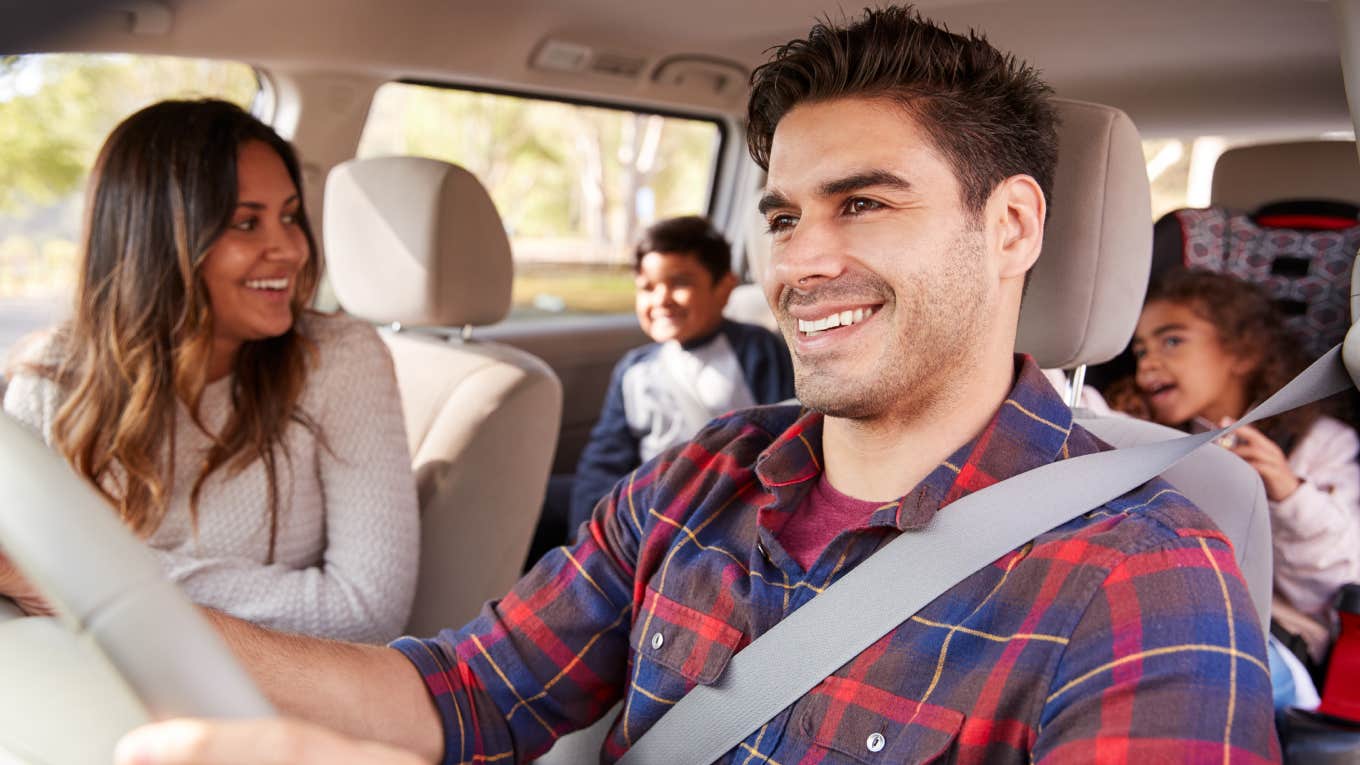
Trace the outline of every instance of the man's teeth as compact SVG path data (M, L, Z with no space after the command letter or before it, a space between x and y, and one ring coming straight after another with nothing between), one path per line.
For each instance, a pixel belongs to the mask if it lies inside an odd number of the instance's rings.
M248 280L244 284L249 288L253 289L276 290L283 290L288 287L289 279L285 278Z
M856 324L872 316L874 308L861 308L833 313L820 319L814 320L798 320L798 330L806 334L812 335L829 329Z

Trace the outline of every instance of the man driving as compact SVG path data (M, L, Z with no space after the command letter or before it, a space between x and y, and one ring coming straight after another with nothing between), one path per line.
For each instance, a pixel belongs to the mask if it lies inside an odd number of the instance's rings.
M120 746L120 762L408 762L412 755L448 762L526 761L623 701L601 757L616 761L695 685L716 682L733 655L899 534L918 532L963 496L1034 467L1105 448L1078 425L1030 358L1012 352L1025 276L1040 254L1057 152L1051 93L1034 70L973 35L953 35L904 8L870 11L846 28L824 24L781 48L753 75L747 138L752 155L769 174L760 205L773 243L764 289L793 357L800 407L764 407L731 413L628 475L598 505L578 544L552 551L508 594L464 628L377 648L274 634L222 616L213 620L280 711L307 722L165 723L135 731ZM1026 543L960 582L753 732L723 762L896 762L943 758L971 762L1223 759L1278 761L1262 632L1227 540L1208 519L1165 483L1154 481Z

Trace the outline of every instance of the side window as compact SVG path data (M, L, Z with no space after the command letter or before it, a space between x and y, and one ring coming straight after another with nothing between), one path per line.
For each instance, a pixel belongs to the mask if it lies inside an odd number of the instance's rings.
M254 69L241 63L125 55L44 54L0 57L0 360L22 336L63 319L70 311L71 294L76 280L77 252L88 175L101 144L114 126L129 114L156 101L176 97L220 97L249 107L260 87Z
M467 168L486 186L496 204L511 240L516 270L511 320L546 315L629 312L633 308L632 244L642 229L659 218L707 212L723 135L718 122L435 86L392 82L377 90L357 151L357 156L416 155L444 160Z

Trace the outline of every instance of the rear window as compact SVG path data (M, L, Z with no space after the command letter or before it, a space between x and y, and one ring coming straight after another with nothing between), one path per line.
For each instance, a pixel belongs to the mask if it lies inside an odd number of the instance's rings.
M1280 137L1203 135L1195 137L1151 139L1143 141L1143 149L1151 187L1153 220L1157 220L1170 211L1182 208L1208 207L1210 203L1214 167L1219 157L1228 150L1240 146L1278 140L1290 140ZM1317 135L1304 135L1301 140L1316 140Z
M377 91L358 147L357 156L410 155L430 157L461 165L481 180L495 202L511 240L516 271L511 319L550 315L628 312L633 308L632 245L644 227L663 217L707 213L723 138L722 128L716 121L421 84L387 83Z
M258 78L251 66L232 62L126 55L46 54L0 57L0 354L5 354L23 335L56 322L68 315L76 274L77 245L83 212L85 188L91 166L106 136L119 121L142 107L167 98L220 97L249 108L260 87Z

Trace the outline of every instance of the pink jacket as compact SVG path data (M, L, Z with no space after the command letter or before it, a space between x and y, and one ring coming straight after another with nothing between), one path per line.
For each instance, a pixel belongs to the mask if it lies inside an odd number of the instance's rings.
M1303 481L1299 489L1281 502L1270 502L1274 558L1274 585L1277 595L1320 624L1328 625L1331 600L1336 591L1347 582L1360 582L1360 465L1357 461L1360 441L1352 428L1333 418L1321 417L1288 454L1289 465Z

